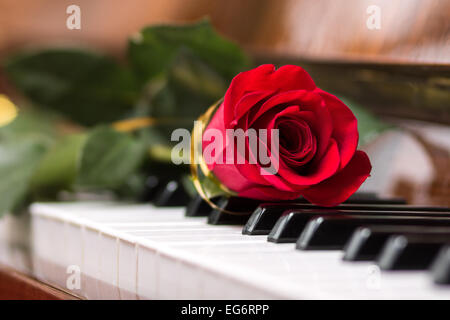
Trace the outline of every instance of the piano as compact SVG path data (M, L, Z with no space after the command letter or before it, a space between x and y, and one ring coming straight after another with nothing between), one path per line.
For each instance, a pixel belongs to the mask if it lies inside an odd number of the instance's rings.
M245 222L240 216L222 217L220 212L201 210L202 199L193 199L189 208L108 202L36 203L30 207L33 245L32 258L34 274L40 280L68 290L73 284L78 285L69 290L79 296L90 299L400 299L450 299L450 208L405 205L398 199L385 200L375 199L371 200L352 199L337 208L321 208L305 203L289 203L259 204L251 200L231 199L222 203L224 207L249 209L253 204L254 212ZM78 275L80 280L68 284Z
M317 207L302 201L264 203L238 198L216 199L219 207L249 214L229 215L212 209L199 197L191 198L183 190L179 181L159 181L158 175L149 177L149 195L145 203L126 203L107 200L46 203L33 203L29 209L29 215L4 217L0 222L0 263L12 267L33 279L73 298L94 299L450 299L450 249L449 136L450 74L448 48L448 4L431 0L428 5L401 6L374 1L390 19L383 20L382 29L374 31L360 27L366 10L360 0L338 5L325 1L265 2L264 8L289 7L289 10L268 10L263 16L270 18L262 29L270 33L270 40L284 55L260 51L255 54L257 63L298 64L307 69L319 86L331 92L349 97L408 131L389 131L365 148L374 163L373 178L356 194L340 206L332 208ZM277 13L291 11L287 24L273 29L273 22L282 20ZM255 50L263 35L256 36L250 47ZM262 1L252 1L251 12ZM416 20L410 18L423 12L427 14ZM363 13L351 15L347 12L359 9ZM223 25L235 26L231 21L221 21ZM334 36L338 28L342 28L342 36ZM425 20L437 23L425 26ZM326 19L320 19L327 12Z

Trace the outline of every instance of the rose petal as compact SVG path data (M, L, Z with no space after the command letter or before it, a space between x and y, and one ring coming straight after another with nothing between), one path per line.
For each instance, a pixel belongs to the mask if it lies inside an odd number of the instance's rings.
M309 125L313 132L316 138L317 146L317 150L315 154L315 159L320 160L325 153L328 147L332 132L332 123L331 116L326 108L316 108L315 112L311 111L301 111L298 115L298 117L304 120ZM312 110L312 108L307 108L303 107L303 109L308 109Z
M236 105L234 109L234 118L230 123L229 127L235 126L240 118L252 108L258 108L258 105L262 104L266 98L273 94L276 91L265 90L267 91L258 91L245 94L239 101Z
M335 96L317 88L315 91L319 93L323 98L332 118L333 124L333 131L332 135L336 140L338 144L340 153L341 161L340 167L341 169L346 166L353 156L357 147L359 136L357 125L357 120L352 111L341 101Z
M307 72L299 66L289 65L284 66L276 70L274 65L266 64L245 72L239 73L232 81L225 95L224 101L226 110L225 116L225 120L227 124L232 122L234 114L234 108L243 95L247 92L260 91L266 90L283 91L298 90L300 89L312 91L316 88L315 84Z
M331 138L326 152L321 161L316 162L309 167L304 169L308 171L302 174L298 173L294 170L292 168L288 167L281 161L280 162L279 176L283 178L292 185L301 186L301 187L314 185L323 181L335 174L339 167L340 160L339 155L339 151L336 142Z
M280 153L288 164L295 166L300 166L306 164L315 155L316 149L316 137L312 134L311 129L305 121L301 119L296 119L288 118L286 119L278 120L276 125L280 134Z
M240 174L235 165L221 164L215 164L213 172L217 179L222 183L228 188L238 193L243 190L253 187L255 184L246 177Z
M321 96L313 92L308 91L304 90L293 90L279 93L273 96L269 99L253 114L249 120L249 124L251 125L259 118L265 113L269 110L273 108L278 108L277 112L281 111L289 105L298 105L303 111L303 106L320 106L322 102Z
M271 119L278 113L283 113L288 108L290 112L293 105L298 106L298 116L304 119L313 130L317 140L317 147L316 160L320 160L328 147L329 141L332 135L333 125L332 117L321 96L314 92L309 92L302 90L293 91L280 93L268 99L260 108L248 115L249 118L247 126L255 126L262 127L261 124L262 119Z
M369 159L365 152L358 150L344 169L328 179L303 191L302 194L311 203L323 206L334 206L343 202L349 198L357 190L370 174L371 168L371 164Z
M282 191L274 187L270 186L264 187L266 186L254 186L256 187L249 188L239 193L239 196L244 197L268 201L292 200L296 199L300 197L300 192L288 192Z

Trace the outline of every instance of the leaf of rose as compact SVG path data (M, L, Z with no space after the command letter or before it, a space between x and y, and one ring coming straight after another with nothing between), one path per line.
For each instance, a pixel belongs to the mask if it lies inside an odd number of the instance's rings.
M14 120L14 121L5 126L0 127L0 141L13 141L19 138L29 138L33 139L38 137L49 144L53 143L55 139L60 134L57 125L58 120L60 120L56 115L42 110L37 111L27 107L20 109L18 115Z
M131 112L137 98L138 90L133 77L129 71L110 58L99 54L79 49L47 49L47 50L17 54L6 61L5 68L9 77L15 86L28 98L35 104L61 113L70 119L83 125L92 125L100 123L105 123L120 119Z
M236 45L218 34L211 25L208 20L204 20L196 24L173 26L166 25L146 27L138 35L130 39L128 51L129 58L132 65L141 82L144 83L153 78L166 72L181 47L188 48L194 55L198 57L227 80L231 80L236 74L246 68L248 63L248 59L240 48Z
M25 202L29 189L29 182L35 169L46 149L45 143L37 139L15 139L17 140L0 143L0 216L17 208Z
M188 50L181 50L172 63L167 75L165 83L155 92L150 97L148 108L148 114L154 117L160 117L177 119L181 119L185 122L181 124L182 127L192 127L192 122L208 108L211 104L215 102L223 96L226 90L227 84L225 80L203 62L194 56ZM178 122L175 127L181 127Z
M23 206L27 200L32 200L34 176L46 155L47 150L51 149L55 142L61 134L59 129L58 122L60 118L51 113L40 110L39 112L33 109L28 106L24 106L12 123L0 128L0 139L2 147L2 151L0 157L0 171L5 170L5 176L0 185L4 183L8 189L6 193L1 192L0 199L0 206L4 205L10 211ZM52 168L58 167L59 163L51 163ZM13 183L8 179L13 179ZM3 146L11 146L6 148ZM3 199L3 196L8 199Z
M78 168L80 155L87 138L87 134L73 134L63 138L58 142L45 154L35 172L31 181L31 189L34 196L39 199L55 199L58 192L62 190L70 190L75 180L78 173Z
M181 50L172 63L170 69L164 82L157 82L158 89L153 81L150 85L152 93L145 102L146 103L145 112L142 100L140 107L144 115L172 120L171 124L157 125L145 129L146 134L144 137L148 144L152 148L155 144L168 147L172 145L171 138L171 134L175 129L180 128L192 129L193 121L197 119L210 105L218 100L224 95L226 88L226 83L221 76L212 70L204 63L186 50Z
M118 132L108 127L101 126L92 131L89 135L83 147L81 155L77 177L75 183L75 188L80 189L109 189L117 187L124 183L130 175L136 172L142 162L145 153L145 149L143 143L128 134Z

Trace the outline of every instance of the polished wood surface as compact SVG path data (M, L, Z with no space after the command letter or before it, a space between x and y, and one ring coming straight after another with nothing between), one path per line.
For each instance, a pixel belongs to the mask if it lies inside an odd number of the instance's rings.
M0 300L71 300L78 299L77 297L61 290L50 286L30 277L5 266L0 266Z
M274 63L278 65L282 65L290 63L302 66L309 72L318 86L343 98L348 98L370 109L375 113L381 116L386 116L404 119L415 119L435 122L450 125L450 65L434 65L414 63L395 63L344 61L322 61L315 59L300 58L294 56L290 57L272 54L270 55L257 55L256 60L260 63Z

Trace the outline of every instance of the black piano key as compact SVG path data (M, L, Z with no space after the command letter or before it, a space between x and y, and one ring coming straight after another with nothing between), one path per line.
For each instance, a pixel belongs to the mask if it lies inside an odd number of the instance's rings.
M295 213L303 213L303 210L319 209L321 210L345 210L347 211L352 210L376 210L377 215L379 211L411 211L436 212L436 214L440 212L445 213L450 217L450 209L445 207L421 206L399 205L391 204L385 205L363 204L342 204L336 207L330 208L321 207L306 203L290 202L286 203L282 202L280 203L265 203L260 205L253 213L247 222L243 229L243 234L248 235L265 235L270 233L270 231L283 213L288 214L290 210ZM338 211L334 213L339 213Z
M211 212L212 208L202 197L198 196L197 196L191 200L187 206L185 210L185 216L190 217L204 217L208 216ZM213 199L211 200L214 202L217 200Z
M357 192L350 196L344 203L363 204L376 204L380 205L389 204L406 204L406 203L405 199L401 198L381 198L376 195L376 193L366 192Z
M212 210L208 217L208 224L217 225L244 225L249 218L251 213L261 204L261 201L246 198L238 197L223 197L218 201L217 205L219 208L236 213L232 214L216 209Z
M359 227L369 225L406 225L432 227L450 227L450 218L432 217L400 216L391 215L387 216L381 216L348 215L321 216L311 219L305 226L303 231L297 241L296 248L302 250L328 250L343 249L346 243L350 238L354 231Z
M145 181L143 194L141 196L141 200L145 202L149 202L154 200L157 195L160 194L161 191L167 183L167 180L164 180L160 177L155 175L151 175L147 177Z
M431 267L433 279L435 283L440 284L450 285L450 245L446 245L441 249L436 258L433 262Z
M327 215L336 217L343 216L375 216L379 215L394 216L417 217L446 217L450 218L450 213L440 212L416 211L412 211L398 210L394 211L386 210L359 210L330 209L319 208L317 209L302 209L290 211L280 217L277 222L268 235L268 241L278 243L295 243L297 239L300 235L304 227L310 218L314 217Z
M364 261L375 260L380 252L381 252L388 238L393 235L402 235L406 234L421 235L443 235L450 234L450 228L421 227L413 226L369 226L367 227L363 227L357 228L345 246L344 251L343 260L350 261Z
M284 211L289 209L312 208L321 208L309 203L304 198L292 201L285 201L278 203L271 203L263 204L255 210L255 216L253 220L254 225L245 226L243 230L243 234L268 234L278 219ZM345 204L339 206L340 209L346 208L351 209L370 209L375 207L380 210L397 210L398 208L402 209L402 206L393 205L393 206L386 206L380 209L380 205L377 203L386 203L388 204L400 202L392 202L391 199L380 199L372 193L356 193L349 198ZM199 197L195 197L188 205L186 212L186 216L207 216L210 212L209 205ZM155 189L159 184L159 189L161 184L159 177L151 176L148 180L149 189ZM419 210L425 210L429 207L420 207ZM366 203L357 204L363 201Z
M349 215L347 214L356 215L385 215L414 216L450 217L450 209L443 207L412 206L408 205L384 205L380 206L376 205L354 204L343 204L336 207L327 207L309 206L303 204L296 207L294 206L290 209L284 211L284 214L292 213L296 213L300 214L316 212L319 214L333 215Z
M307 213L303 214L295 213L290 213L280 217L270 232L267 239L269 242L282 243L294 243L311 217L316 215Z
M396 235L390 237L387 241L377 260L378 266L383 270L421 270L428 269L441 248L450 241L450 235Z
M281 216L282 212L278 214L275 212L271 214L267 214L267 209L263 207L259 206L251 215L244 226L241 234L248 235L263 235L270 231L271 227L276 221Z
M262 204L256 208L246 223L243 228L242 233L246 235L267 235L273 227L282 214L293 207L298 208L296 207L303 206L310 207L310 204L297 204L288 205L284 203L271 203L269 204Z
M169 181L155 198L153 202L154 206L166 207L181 206L185 206L190 202L191 198L184 188L182 184L175 180Z

